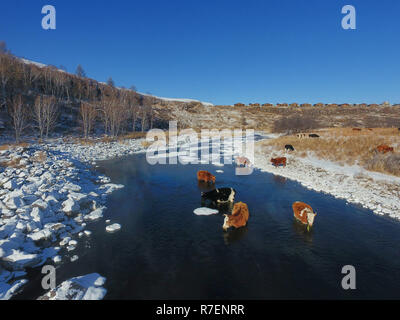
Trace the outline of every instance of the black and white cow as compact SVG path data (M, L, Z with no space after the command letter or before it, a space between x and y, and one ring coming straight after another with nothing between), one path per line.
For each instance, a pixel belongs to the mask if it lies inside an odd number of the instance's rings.
M235 189L231 188L219 188L208 192L202 192L201 196L203 201L204 200L209 200L213 203L215 204L232 203L234 202L235 195L236 193Z
M285 145L286 152L287 151L294 151L295 150L293 146L289 144Z

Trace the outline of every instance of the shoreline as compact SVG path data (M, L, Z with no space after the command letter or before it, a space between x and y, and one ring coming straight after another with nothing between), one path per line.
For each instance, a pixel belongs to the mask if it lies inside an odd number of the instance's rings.
M73 262L80 258L73 253L79 242L91 235L90 231L85 229L90 223L101 222L108 194L125 186L111 183L110 178L100 174L93 167L96 161L111 159L145 151L141 144L143 139L132 139L122 142L102 142L92 145L83 145L65 142L61 139L52 139L43 144L32 144L26 147L16 146L0 152L0 159L4 166L0 175L0 300L7 300L18 294L28 282L26 268L41 267L51 259L53 265L59 265L64 262Z
M400 178L380 173L369 171L357 166L341 166L337 163L308 156L305 158L295 157L286 152L280 152L270 147L258 148L256 146L254 167L262 171L281 176L300 183L304 187L318 192L322 192L344 200L349 203L361 205L362 207L371 210L374 214L387 216L396 220L400 220ZM270 161L271 157L286 156L288 160L287 167L273 167Z

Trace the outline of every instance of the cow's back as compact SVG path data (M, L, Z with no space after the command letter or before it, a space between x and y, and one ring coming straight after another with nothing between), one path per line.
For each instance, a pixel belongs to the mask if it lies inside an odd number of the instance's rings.
M249 212L247 204L243 203L244 202L240 202L235 204L233 209L232 214L229 218L232 225L236 228L242 227L246 225L248 221L249 217Z
M305 203L299 201L294 203L293 204L292 206L295 218L302 222L304 224L308 224L307 215L308 214L305 214L301 215L302 210L303 210L306 208L311 209L309 210L313 211L312 207Z

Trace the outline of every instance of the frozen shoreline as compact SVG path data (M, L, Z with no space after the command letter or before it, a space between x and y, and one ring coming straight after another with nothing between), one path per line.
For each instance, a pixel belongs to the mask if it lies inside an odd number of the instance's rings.
M305 158L295 157L288 153L284 152L278 152L270 147L256 148L255 155L255 167L262 171L285 177L298 182L306 188L329 194L337 198L346 200L347 202L360 205L363 207L371 210L376 214L389 216L400 221L400 178L375 172L368 171L358 166L340 166L339 164L309 156ZM280 156L286 156L289 162L285 168L281 167L275 168L270 162L270 158Z
M54 139L44 144L33 144L26 148L18 147L0 151L0 162L13 162L13 165L2 168L0 175L0 300L9 299L20 291L28 281L24 278L27 268L40 266L50 259L54 265L66 262L73 262L80 258L73 253L81 241L81 238L90 237L91 232L85 229L89 223L102 219L105 208L107 195L124 186L110 183L110 178L91 171L91 165L98 161L115 158L144 151L141 144L142 140L127 140L122 143L115 142L90 145L82 145L64 142L60 139Z

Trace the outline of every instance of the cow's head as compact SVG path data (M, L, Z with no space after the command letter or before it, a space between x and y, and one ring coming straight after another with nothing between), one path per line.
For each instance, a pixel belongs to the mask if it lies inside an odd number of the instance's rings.
M316 214L316 213L311 210L308 208L306 208L306 212L307 216L308 227L312 227L312 225L313 225Z
M223 230L226 231L231 227L230 220L229 221L229 216L226 214L224 214L225 217L223 226Z

